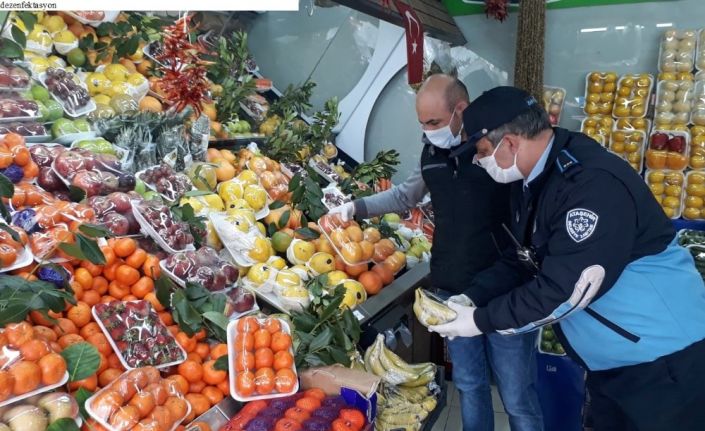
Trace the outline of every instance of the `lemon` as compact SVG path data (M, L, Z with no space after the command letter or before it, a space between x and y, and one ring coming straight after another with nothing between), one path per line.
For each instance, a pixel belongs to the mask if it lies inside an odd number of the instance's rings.
M278 270L282 270L286 268L286 261L281 257L274 255L276 256L271 256L267 261L266 263L271 266L277 269Z
M43 47L48 48L52 47L53 41L50 34L46 30L42 29L39 25L35 25L34 29L27 38L28 41L31 41Z
M108 78L102 73L98 72L90 73L86 78L86 83L90 94L95 95L101 93L103 93L106 88L106 82L108 82Z
M296 287L301 286L302 282L301 279L297 273L291 270L287 269L283 269L277 274L276 279L276 283L280 286L285 288L288 287Z
M225 201L231 201L237 199L241 199L244 194L244 186L242 182L236 181L229 181L221 184L218 190L219 196Z
M41 23L45 26L50 33L56 33L66 29L67 28L66 24L61 16L55 15L49 15L44 18Z
M147 80L142 74L138 73L131 73L127 78L127 82L132 85L136 87L139 87L147 83Z
M327 287L335 287L343 282L348 276L345 272L337 270L327 273Z
M51 65L47 59L46 58L38 57L33 57L30 61L33 70L37 73L41 73L45 72L47 68L51 67Z
M237 179L247 184L248 185L253 185L258 183L257 174L253 171L246 169L241 172L237 177Z
M55 34L54 38L54 42L58 43L62 43L71 44L75 43L77 40L76 36L70 31L68 30L62 30Z
M273 268L263 263L257 263L250 268L246 276L248 280L257 285L261 285L268 281L273 274Z
M117 81L111 80L111 88L108 94L113 97L119 95L131 95L132 88L127 82L121 81Z
M114 82L122 82L126 81L128 76L130 75L129 71L126 67L121 64L110 64L105 67L103 72L108 79Z
M106 105L110 105L111 98L108 96L104 94L98 94L94 96L94 101L98 104Z
M245 190L243 197L252 208L256 211L258 211L264 208L266 204L266 192L261 186L257 185L248 185Z

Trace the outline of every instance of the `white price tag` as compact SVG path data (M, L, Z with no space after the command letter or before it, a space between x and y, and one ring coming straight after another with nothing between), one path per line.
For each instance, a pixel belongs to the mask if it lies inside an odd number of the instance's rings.
M357 310L353 310L353 315L360 321L364 319L364 316L361 312Z

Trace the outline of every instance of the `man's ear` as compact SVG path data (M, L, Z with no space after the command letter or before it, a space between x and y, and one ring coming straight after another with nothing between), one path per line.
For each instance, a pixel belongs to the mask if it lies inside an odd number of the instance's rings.
M504 136L504 145L508 145L511 150L512 154L516 154L518 152L520 140L518 136L513 134L508 134Z
M459 112L462 114L463 111L469 106L469 102L465 101L461 101L457 103L456 108L457 112Z

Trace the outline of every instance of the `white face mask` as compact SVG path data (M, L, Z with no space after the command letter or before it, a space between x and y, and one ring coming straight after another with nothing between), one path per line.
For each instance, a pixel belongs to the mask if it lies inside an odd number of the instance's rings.
M449 124L438 129L423 131L432 145L442 149L448 149L459 145L461 142L463 126L462 124L457 136L454 136L450 127L456 111L453 111Z
M480 159L476 159L480 166L484 168L494 181L501 183L509 183L520 180L524 178L517 165L517 153L514 157L514 162L512 166L508 168L501 168L497 163L495 156L495 154L503 142L504 137L497 146L491 155Z

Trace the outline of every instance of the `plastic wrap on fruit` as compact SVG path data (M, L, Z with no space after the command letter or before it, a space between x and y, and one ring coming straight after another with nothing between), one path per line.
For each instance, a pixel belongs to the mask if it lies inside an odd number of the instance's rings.
M13 406L3 414L2 419L9 426L8 430L16 431L42 431L46 430L49 424L49 419L44 411L40 408L36 406L26 404L22 404L17 406Z
M37 222L38 221L36 212L33 208L28 208L15 212L12 216L12 224L21 228L29 234L33 233L40 229Z
M35 101L25 100L18 97L16 98L0 98L0 118L33 118L39 116L39 106Z
M280 302L284 309L291 311L302 311L309 305L311 301L308 290L302 286L285 287L279 291L278 296Z
M454 320L457 316L457 313L444 304L441 300L431 293L418 287L415 294L415 301L413 307L414 312L419 322L428 327L429 326L444 324Z
M224 313L227 317L231 317L235 315L241 315L255 309L256 303L255 297L253 293L243 288L236 287L236 288L229 290L226 294L227 299Z
M272 292L274 288L274 283L278 270L271 266L264 263L255 263L248 271L244 278L241 279L243 286L249 289L258 291L264 293Z
M29 238L30 247L34 256L43 259L47 259L52 258L55 250L57 250L57 245L60 243L74 243L74 237L65 225L56 225L58 226L49 229L33 233ZM61 254L60 249L57 253Z
M0 169L0 173L7 177L11 182L15 183L19 183L23 179L24 175L24 171L19 165L12 164L4 169Z
M76 419L79 414L78 404L72 396L63 392L54 392L42 396L36 401L36 405L44 410L48 414L50 424L60 419Z
M58 266L41 266L37 272L37 278L43 281L52 283L58 288L63 288L68 278L68 274L66 272L62 267Z

